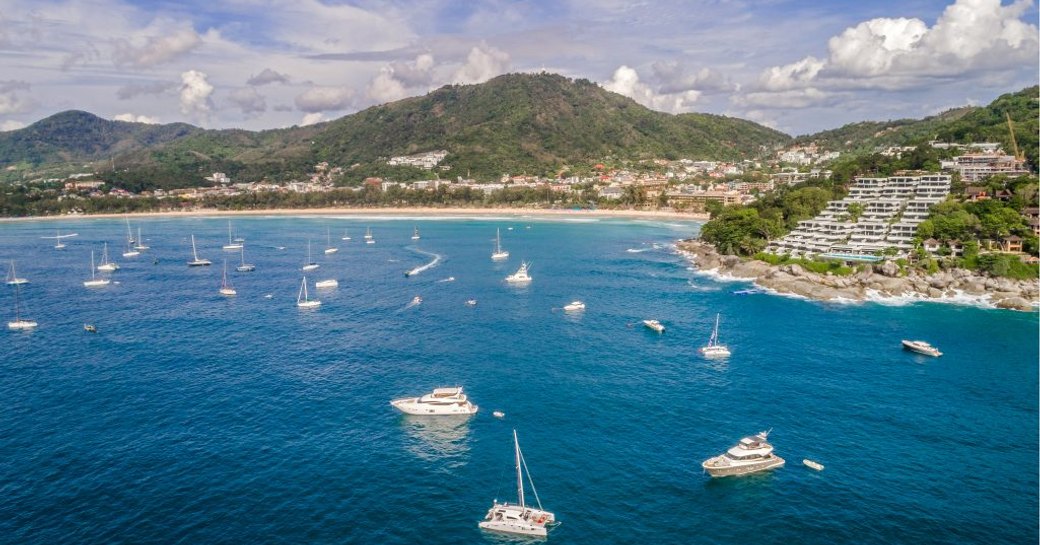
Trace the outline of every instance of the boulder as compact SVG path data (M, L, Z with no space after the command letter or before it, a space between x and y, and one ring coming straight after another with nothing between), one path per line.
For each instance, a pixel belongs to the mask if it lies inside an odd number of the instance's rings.
M894 262L890 260L887 260L881 265L880 270L881 274L889 277L893 277L898 276L899 272L899 266Z
M995 303L998 308L1010 309L1024 311L1030 311L1034 310L1029 301L1021 297L1009 297L1000 299Z

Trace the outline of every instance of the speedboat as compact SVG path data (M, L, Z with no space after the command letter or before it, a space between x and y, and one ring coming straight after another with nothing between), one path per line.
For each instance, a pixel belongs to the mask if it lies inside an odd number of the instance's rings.
M655 332L662 333L665 331L665 326L657 320L653 319L649 319L641 321L646 327L655 331Z
M902 345L904 349L923 355L934 357L942 356L942 353L936 348L924 341L916 340L902 340Z
M468 306L476 306L477 304L477 300L475 299L468 299L465 304Z
M558 525L554 513L544 510L527 469L527 464L519 447L515 429L514 431L515 461L518 502L516 504L500 503L495 499L484 520L478 523L478 527L483 530L528 536L545 537L551 528ZM526 504L523 484L525 471L535 496L537 508Z
M334 279L328 279L326 280L322 280L315 283L315 287L319 289L325 289L338 287L338 281Z
M504 418L505 414L504 412L495 410L497 411L493 411L493 416L497 418Z
M532 282L532 277L528 274L529 265L526 261L522 261L520 268L513 274L506 276L506 282L517 284Z
M391 405L405 414L425 416L447 416L470 415L474 414L478 411L478 407L469 401L462 387L447 387L445 388L435 388L432 393L426 394L420 397L403 398L392 400Z
M566 312L572 312L583 311L586 307L585 303L579 300L576 300L564 306L563 309Z
M87 332L93 333L97 333L97 327L91 324L84 324L84 330Z
M415 296L411 302L412 305L417 305L422 303L422 298L419 296Z
M732 447L724 454L710 458L702 463L703 469L712 477L743 475L773 469L784 465L785 460L773 454L773 446L767 442L769 431L764 431L755 435L742 438L738 444Z

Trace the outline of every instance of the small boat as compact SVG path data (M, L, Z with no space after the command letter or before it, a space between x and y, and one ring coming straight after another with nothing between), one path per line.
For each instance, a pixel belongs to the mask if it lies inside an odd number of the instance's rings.
M648 328L658 333L662 333L665 331L665 327L660 321L653 319L648 319L641 322Z
M308 239L308 244L307 259L305 263L302 267L302 271L306 272L309 271L314 270L320 267L320 265L312 261L311 256L311 243Z
M83 325L85 331L91 333L97 333L97 327L91 324L84 324L84 327Z
M197 251L194 236L192 233L191 238L193 254L193 259L186 264L191 267L202 266L208 266L212 264L208 259L198 258Z
M349 241L352 240L350 236L348 236L347 231L345 228L343 236L342 235L341 240L345 241Z
M92 250L91 255L91 279L83 282L84 287L101 287L106 286L110 284L110 280L106 278L97 278L95 274L94 257L94 253Z
M478 523L478 527L483 530L512 534L540 537L545 537L550 529L558 524L554 513L544 510L532 481L517 439L516 431L513 430L515 453L516 479L518 500L516 504L500 503L495 499L484 520ZM538 506L537 509L526 505L524 493L524 474L525 470Z
M53 249L60 250L66 248L66 245L63 241L64 238L74 237L79 235L75 233L63 235L60 233L60 229L56 229L56 236L52 237L40 237L46 239L55 239L56 242Z
M412 300L410 304L414 306L415 305L421 304L423 300L420 296L415 296Z
M393 407L406 414L425 416L448 416L471 415L478 412L479 407L470 402L463 392L463 387L455 387L435 388L431 393L416 397L394 399L390 402Z
M21 284L15 284L15 320L8 322L9 329L16 330L27 330L32 329L38 326L38 323L34 320L23 318L20 313L20 294Z
M504 412L495 410L497 411L493 411L492 415L497 418L504 418L505 414Z
M26 278L19 278L16 273L15 264L14 260L11 260L10 265L9 272L6 278L6 285L20 285L30 283Z
M506 281L510 283L519 284L532 282L533 278L528 274L529 265L526 261L522 261L520 268L513 274L507 276Z
M764 431L755 435L744 437L724 454L710 458L702 463L703 468L711 477L718 477L742 475L773 469L784 465L785 460L773 454L773 446L767 442L769 431Z
M579 300L575 300L568 304L563 307L564 312L572 312L583 311L586 307L585 303Z
M338 281L334 279L328 279L326 280L322 280L315 283L315 287L318 289L326 289L338 287Z
M227 274L227 261L225 258L223 272L222 283L219 292L221 295L228 296L233 296L237 295L237 292L229 280Z
M509 256L509 252L501 248L501 244L500 229L496 229L496 234L495 245L491 257L492 260L497 261L507 259Z
M327 228L327 246L324 252L327 255L336 253L338 250L338 248L331 246L331 235L330 230L331 229Z
M105 243L103 249L103 254L101 264L96 268L100 271L107 272L112 272L117 270L120 268L118 264L110 261L109 260L107 249L107 243Z
M241 259L240 265L236 266L236 271L241 272L252 272L256 268L254 264L246 263L244 260L244 246L240 251Z
M413 231L413 235L411 236L411 240L419 240L420 238L419 231L417 227L415 227Z
M122 254L123 257L136 257L140 255L140 251L138 250L128 241L126 250Z
M138 230L136 244L132 247L136 250L141 251L145 251L151 248L145 244L141 235L141 230L139 226Z
M699 349L699 351L705 358L712 358L727 357L731 354L728 348L724 345L719 343L718 338L719 314L717 314L715 326L707 345Z
M310 300L308 296L307 284L306 277L303 278L300 290L298 294L297 307L304 309L311 309L320 307L322 301L318 300Z
M128 246L132 246L136 241L134 238L130 223L129 222L129 218L125 217L126 224L128 233L127 242L128 240Z
M470 299L465 302L465 304L468 306L476 306L477 304L477 300L475 299Z
M364 237L366 244L374 244L375 242L374 238L373 237L372 232L370 227L369 226L366 230L366 235L365 233Z
M231 224L230 219L228 222L228 243L221 248L225 251L232 251L239 250L243 248L243 244L240 242L238 242L233 238Z
M901 340L903 348L918 354L934 357L942 356L942 353L936 348L925 341L915 340Z
M818 462L808 459L803 459L803 464L808 467L817 471L822 471L824 468L824 466Z

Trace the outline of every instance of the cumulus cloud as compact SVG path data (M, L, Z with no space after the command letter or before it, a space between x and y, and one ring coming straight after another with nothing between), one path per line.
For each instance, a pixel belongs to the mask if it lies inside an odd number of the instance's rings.
M189 70L181 74L180 99L181 112L185 115L201 117L206 117L212 109L211 95L214 88L207 80L207 74L194 70Z
M232 92L228 99L239 108L246 115L265 112L267 108L265 97L259 94L255 89L250 87L238 89Z
M35 103L31 98L25 97L22 93L28 92L31 87L29 83L24 81L9 80L5 81L0 81L0 115L22 113L26 112L35 107Z
M825 66L825 62L810 56L797 62L782 66L767 68L760 77L759 82L762 89L768 91L784 91L801 87L811 83Z
M253 86L261 86L273 83L278 83L287 84L291 81L288 75L275 71L269 68L266 68L258 74L251 76L246 83Z
M115 64L120 67L141 68L146 68L169 62L189 52L202 44L202 39L192 28L183 28L164 35L147 37L142 44L137 45L126 39L114 40L112 57Z
M686 66L676 61L661 62L652 63L651 68L654 77L659 84L658 92L669 94L692 90L704 92L717 91L731 91L739 88L723 74L713 69L705 68L695 71L688 70Z
M327 86L315 86L294 98L295 106L301 111L313 113L328 111L344 110L351 106L354 92L350 87Z
M144 115L135 115L131 113L125 113L119 114L112 118L117 121L132 122L150 124L158 124L159 122L158 118Z
M752 92L734 97L733 102L738 105L760 108L772 108L776 109L803 108L822 105L836 101L838 95L811 87L802 89L789 89L780 91Z
M172 91L178 88L177 82L163 81L156 81L154 82L139 84L129 84L119 88L116 93L117 98L121 100L128 100L143 95L157 95Z
M22 122L15 120L6 120L0 123L0 132L4 132L11 131L23 128L27 125Z
M300 123L300 126L306 126L315 124L320 122L324 120L324 115L318 111L313 113L309 113L304 116Z
M398 100L413 94L416 89L430 85L433 77L434 59L430 53L424 53L417 56L413 62L396 62L382 68L366 87L366 97L378 103L383 103Z
M451 79L453 83L468 84L481 83L503 73L508 69L510 58L508 54L485 43L472 48L467 57L465 64L456 71Z
M637 102L651 109L673 113L689 112L700 96L700 92L692 90L675 93L659 93L641 81L636 70L624 65L616 69L611 79L602 85L605 89L631 98Z

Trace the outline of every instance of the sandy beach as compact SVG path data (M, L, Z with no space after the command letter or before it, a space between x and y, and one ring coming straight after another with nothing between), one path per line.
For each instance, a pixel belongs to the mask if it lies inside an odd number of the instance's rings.
M277 215L294 216L326 216L330 215L361 216L377 216L440 217L457 216L466 217L499 216L561 218L613 218L700 221L709 220L707 213L688 213L668 211L544 209L512 208L439 208L417 207L377 208L341 208L290 209L268 209L235 211L211 209L198 209L183 211L51 216L8 218L0 218L3 222L46 220L65 221L78 219L136 217L160 217L263 216Z

